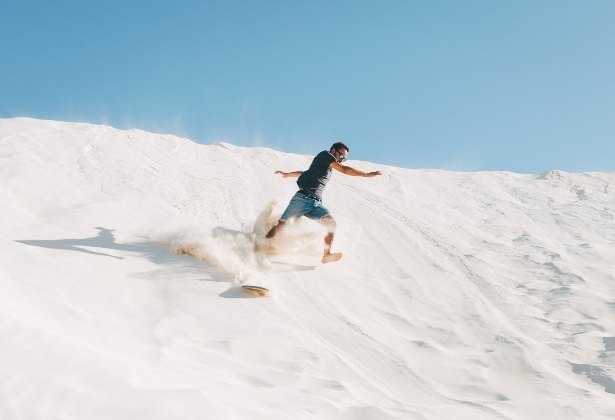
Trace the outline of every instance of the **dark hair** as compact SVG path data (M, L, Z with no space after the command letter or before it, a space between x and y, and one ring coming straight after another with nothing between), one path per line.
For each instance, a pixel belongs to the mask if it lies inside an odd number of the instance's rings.
M350 151L348 146L342 142L335 142L331 147L331 149L334 149L339 151L339 149L344 149L348 152Z

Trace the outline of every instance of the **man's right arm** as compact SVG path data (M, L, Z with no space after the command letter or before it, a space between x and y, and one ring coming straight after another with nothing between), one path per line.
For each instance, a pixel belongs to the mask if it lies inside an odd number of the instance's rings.
M283 178L295 178L300 176L303 172L303 171L284 172L280 171L276 171L275 174L279 174L283 176Z

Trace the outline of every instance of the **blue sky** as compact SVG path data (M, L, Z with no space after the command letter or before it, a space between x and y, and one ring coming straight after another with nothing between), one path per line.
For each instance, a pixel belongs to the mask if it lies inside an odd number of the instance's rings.
M433 168L464 171L497 170L534 174L554 169L573 171L615 171L615 0L495 1L293 0L213 1L8 1L3 2L0 20L0 118L20 116L95 123L180 135L201 143L225 141L242 146L265 146L292 153L314 154L336 141L345 141L351 148L350 158L410 168Z

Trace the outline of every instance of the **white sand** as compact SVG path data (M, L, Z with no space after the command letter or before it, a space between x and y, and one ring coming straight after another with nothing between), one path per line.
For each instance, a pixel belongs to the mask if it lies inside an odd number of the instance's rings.
M323 230L310 220L295 223L272 257L255 253L249 236L259 215L276 198L275 217L296 190L294 179L282 179L273 172L306 169L312 157L287 154L264 148L239 148L226 144L200 145L177 137L99 126L18 118L0 120L0 419L611 419L615 416L615 173L573 174L553 171L532 176L501 172L467 173L403 169L350 160L349 165L366 170L382 170L383 177L354 179L335 172L323 199L338 220L334 251L345 252L340 263L319 264ZM271 288L270 298L252 298L241 293L242 281ZM201 260L171 252L187 251Z

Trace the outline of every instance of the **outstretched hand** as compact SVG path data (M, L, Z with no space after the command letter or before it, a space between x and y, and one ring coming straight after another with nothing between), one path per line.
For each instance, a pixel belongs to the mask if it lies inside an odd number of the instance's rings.
M372 171L374 172L369 172L368 175L371 176L375 176L382 175L381 171Z
M275 174L277 174L281 175L285 178L287 178L291 177L291 178L295 177L295 178L300 176L302 173L302 171L285 172L281 171L276 171Z

